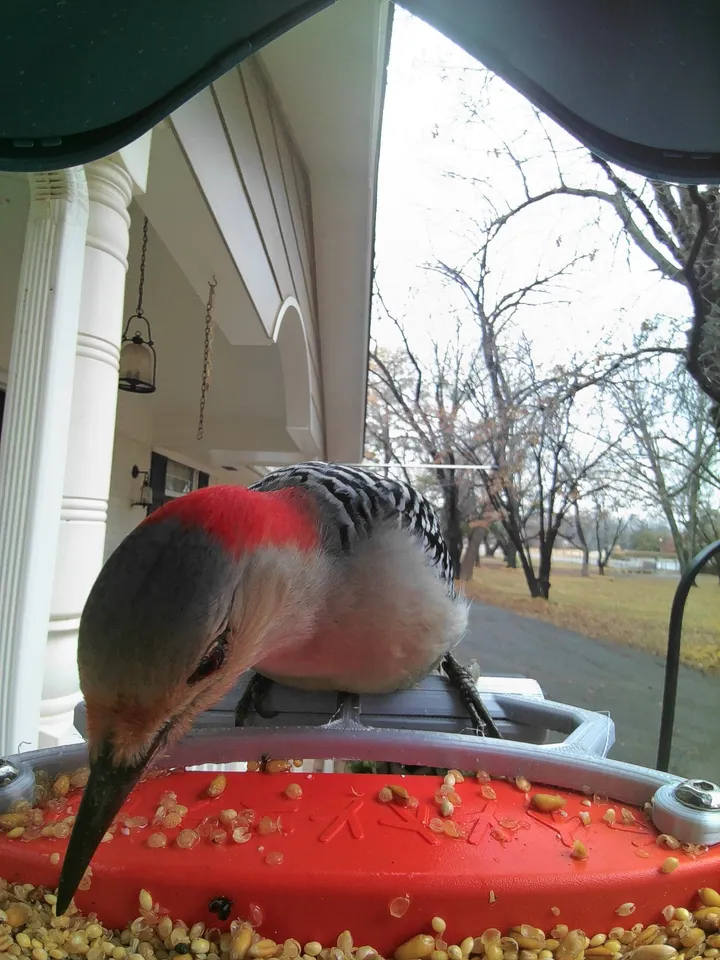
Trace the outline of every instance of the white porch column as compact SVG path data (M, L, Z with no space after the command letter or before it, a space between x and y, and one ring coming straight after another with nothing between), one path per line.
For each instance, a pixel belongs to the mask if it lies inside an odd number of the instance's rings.
M119 352L121 343L130 218L128 208L133 193L133 179L119 154L85 166L89 200L89 217L75 361L75 370L54 583L45 655L39 742L41 748L80 739L73 729L73 710L80 697L76 658L77 635L81 613L91 587L102 566L118 391Z
M61 504L67 435L70 416L72 381L88 209L85 175L82 167L69 170L30 175L31 200L14 325L0 462L0 755L36 745L42 680L37 666L43 661Z

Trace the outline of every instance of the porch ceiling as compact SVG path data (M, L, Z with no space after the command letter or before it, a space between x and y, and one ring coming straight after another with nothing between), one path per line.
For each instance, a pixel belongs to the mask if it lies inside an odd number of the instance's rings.
M162 267L149 256L148 267L160 282L155 318L159 355L165 350L166 366L158 371L158 395L151 400L157 442L205 462L257 463L257 451L297 460L324 454L330 459L355 462L363 453L376 171L390 19L390 0L339 0L264 49L259 59L231 72L188 102L153 132L147 191L135 200L156 231ZM204 440L195 440L202 360L202 325L209 278L217 277L214 316L217 325L213 386L208 399ZM134 216L130 257L136 262L140 238ZM135 293L131 273L128 306Z
M140 419L147 423L146 431L153 446L183 455L188 461L221 467L228 462L237 466L237 451L263 450L297 458L298 450L287 431L284 380L279 347L270 341L263 346L232 345L221 328L215 325L212 351L211 382L205 413L205 435L199 442L196 438L203 364L205 316L205 303L198 295L162 240L150 225L149 230L144 308L151 325L157 352L157 392L149 396L122 396L124 420L135 433ZM136 300L139 275L138 252L141 244L142 214L134 208L131 229L131 257L126 286L126 314L132 312ZM222 451L225 457L219 458L214 451Z
M308 175L312 221L305 224L302 210L284 211L285 252L281 248L276 218L284 217L279 207L266 209L264 178L302 181L302 173L292 173L288 149L277 140L278 158L266 145L279 135L276 121L269 120L259 80L251 66L230 73L186 104L154 132L147 194L137 198L198 296L205 299L209 277L217 275L216 319L229 345L261 346L270 342L283 298L294 294L304 319L318 334L309 337L318 436L324 413L325 455L330 459L355 462L363 452L377 161L391 13L390 0L339 0L263 49L259 58ZM291 277L283 260L297 242L301 260L288 259ZM307 229L309 258L305 259L300 233ZM257 154L256 139L265 145L265 160ZM273 171L260 163L281 164Z
M264 48L260 57L277 92L294 137L307 164L311 184L322 375L326 400L325 431L328 458L351 462L361 459L364 433L377 161L392 7L388 0L339 0Z

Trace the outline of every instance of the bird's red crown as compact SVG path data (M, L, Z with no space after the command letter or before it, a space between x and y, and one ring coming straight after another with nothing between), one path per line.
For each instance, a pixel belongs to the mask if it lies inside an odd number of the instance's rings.
M174 519L188 526L198 526L222 543L235 557L261 546L294 546L303 551L311 550L318 545L319 534L315 511L308 495L296 488L267 492L256 491L236 486L220 485L200 489L164 504L145 519L143 525Z

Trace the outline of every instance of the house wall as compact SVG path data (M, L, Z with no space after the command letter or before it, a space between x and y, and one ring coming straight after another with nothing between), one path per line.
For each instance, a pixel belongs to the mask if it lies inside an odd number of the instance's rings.
M146 406L142 406L142 398L119 393L118 402L110 490L109 494L104 559L108 557L119 544L145 516L145 510L139 507L132 507L131 503L139 498L142 478L133 479L131 475L132 468L135 464L142 470L148 469L152 450L152 421Z
M223 478L206 463L195 461L183 453L164 448L161 444L154 443L152 419L140 398L121 393L119 397L108 508L104 556L105 561L126 536L144 519L146 512L143 507L131 505L139 500L142 484L142 476L132 478L132 467L136 466L142 471L149 469L153 451L201 471L210 473L210 485L223 482Z
M252 58L231 71L179 109L154 134L147 194L136 200L201 300L206 298L208 277L215 275L218 282L215 309L216 321L231 345L262 345L275 338L283 306L291 297L299 305L308 344L313 417L323 424L312 209L307 168L259 60Z
M143 518L146 512L141 508L131 506L131 502L138 499L141 485L141 478L134 480L131 475L133 465L145 465L148 461L150 446L116 432L114 445L111 483L108 504L108 510L104 556L104 561Z
M252 58L217 81L156 131L152 142L147 193L131 204L132 225L125 313L129 313L137 295L140 226L143 214L149 216L151 226L146 303L158 349L158 394L151 398L119 394L105 549L106 558L145 515L143 508L130 506L139 496L143 478L132 479L132 466L147 470L153 450L210 474L210 483L251 481L257 477L246 473L226 473L214 465L206 445L189 443L183 450L164 447L178 431L169 431L170 414L196 417L199 369L186 378L189 363L174 355L183 370L182 384L161 382L174 358L167 341L174 336L174 349L200 357L198 344L192 345L200 331L208 275L219 276L215 314L223 356L214 364L220 371L233 351L259 350L245 334L253 320L265 329L265 342L271 345L281 307L291 297L297 302L305 324L313 423L323 424L311 197L307 169L271 85L258 59ZM225 404L222 390L213 389L208 400L209 433L215 424L260 416L256 407L263 390L253 389L254 401L231 396ZM237 202L237 218L223 239L218 236L227 208ZM263 400L266 415L273 416L277 389ZM206 240L203 224L205 215L211 214L214 237ZM245 288L240 298L226 276L240 277ZM182 316L191 309L198 324L184 329ZM195 230L188 230L181 217L191 217ZM270 433L260 449L273 450ZM251 381L250 371L243 375L238 376L243 383ZM164 401L173 396L172 412ZM230 259L227 275L223 257ZM298 355L296 363L308 362Z
M183 147L185 168L190 163L195 184L212 217L216 241L232 255L234 271L240 278L270 344L277 333L277 319L288 297L296 301L305 324L313 423L323 423L311 196L307 169L268 77L258 59L252 58L230 72L196 99L196 105L223 131L237 191L243 193L248 210L242 226L242 250L234 250L228 237L219 238L212 196L202 184L205 158L210 151L206 143L199 153L185 149L193 138L192 118L180 112L169 121L177 145ZM138 498L143 479L130 476L133 465L147 470L153 449L210 474L210 483L250 481L254 475L227 473L214 465L207 449L167 449L163 444L162 405L150 399L119 393L104 555L105 559L146 514L143 508L130 506ZM24 177L0 174L0 387L6 380L30 192ZM149 215L153 229L157 203L167 185L167 156L161 135L151 144L148 192L131 205L132 227L124 312L126 316L136 299L139 226L144 212ZM163 271L159 283L170 291L164 302L169 314L177 318L178 301L197 298L193 310L200 318L203 308L198 288L184 268L180 237L189 232L178 228L171 237L165 230L161 239L177 269L175 277ZM242 403L223 411L216 387L209 410L219 416L242 417ZM174 361L160 317L159 356L165 370ZM243 256L251 246L263 270L249 272ZM157 246L149 254L149 285L157 265ZM192 255L197 259L198 249L208 247L198 230ZM236 310L236 322L248 322L248 311ZM192 382L192 406L196 406L197 383ZM257 287L259 273L265 277L263 290ZM272 442L263 442L261 448L273 450ZM183 195L190 209L186 184ZM233 349L242 349L240 337ZM68 375L68 389L72 389L72 377ZM152 303L152 290L146 293Z
M104 559L106 560L125 537L144 519L146 512L143 507L131 505L139 500L142 484L142 477L132 478L132 469L136 464L140 470L148 469L153 450L201 471L207 473L207 465L190 462L184 455L155 446L150 442L136 439L116 430L113 454L113 461L107 520ZM210 486L222 482L221 478L216 474L210 474Z
M140 499L143 477L132 478L132 470L135 465L141 472L149 469L153 451L209 475L209 486L229 481L223 471L215 470L209 461L196 459L184 452L165 447L162 442L162 434L157 432L152 411L147 398L119 392L118 400L111 479L108 507L104 556L105 561L119 544L146 516L146 509L132 504Z
M248 154L241 167L248 194L255 208L264 207L266 212L259 222L265 225L263 233L269 237L280 232L282 245L274 244L270 258L279 284L279 291L283 300L290 296L296 297L307 324L306 330L311 357L311 394L317 420L323 423L323 411L320 366L319 333L312 203L309 177L306 165L285 118L279 100L257 58L250 58L238 68L249 120L253 129L264 176ZM236 118L237 127L228 126L229 134L235 143L250 142L246 137L249 132L238 114ZM268 199L275 211L274 225Z
M317 420L323 423L323 410L320 367L319 334L312 202L309 178L306 165L285 118L279 101L257 58L250 58L238 68L247 109L247 117L251 122L262 163L263 178L257 164L251 162L249 155L241 166L249 198L256 198L254 208L264 206L267 214L258 222L266 224L264 232L268 237L280 231L283 247L274 244L270 258L279 283L281 297L295 296L308 325L306 330L311 357L311 394ZM246 142L247 128L236 115L237 129L230 123L227 131L235 143ZM276 212L273 226L268 199Z

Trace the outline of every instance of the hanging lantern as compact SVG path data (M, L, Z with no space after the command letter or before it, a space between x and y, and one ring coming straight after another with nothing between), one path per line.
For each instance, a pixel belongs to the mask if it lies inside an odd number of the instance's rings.
M147 509L153 505L153 493L149 478L150 470L142 471L137 465L133 465L131 472L131 476L135 479L142 475L143 479L139 499L131 502L131 506L140 506Z
M142 394L154 393L156 389L156 356L150 323L144 314L143 302L148 231L148 217L144 221L137 308L134 314L128 318L122 336L119 371L119 389ZM133 323L137 326L144 324L146 336L143 336L142 328L130 333Z
M135 315L129 319L123 337L120 358L119 389L132 392L147 394L155 392L156 356L149 323L146 318ZM131 338L127 334L132 320L141 320L145 322L147 329L147 340L137 330Z

